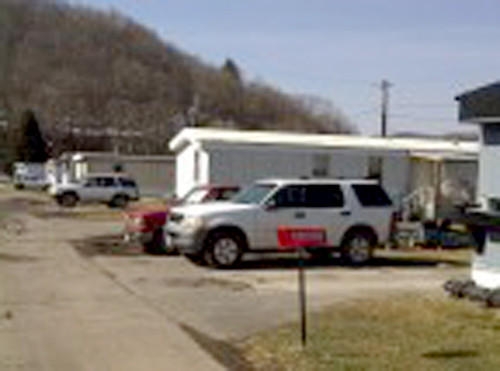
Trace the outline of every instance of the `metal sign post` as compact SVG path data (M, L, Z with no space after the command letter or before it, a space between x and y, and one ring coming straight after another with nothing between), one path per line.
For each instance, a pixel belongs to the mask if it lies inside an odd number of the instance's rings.
M306 291L305 269L306 247L320 247L326 245L326 232L324 228L320 227L308 227L300 226L296 227L292 226L280 226L278 229L278 238L279 246L284 250L294 250L298 251L298 282L299 288L298 292L299 296L300 320L301 324L301 342L303 347L305 347L307 342L307 314Z
M298 250L299 254L298 265L298 273L299 295L300 314L301 326L301 338L302 346L305 347L307 340L307 324L306 322L307 318L306 293L305 274L304 270L305 248L301 246Z

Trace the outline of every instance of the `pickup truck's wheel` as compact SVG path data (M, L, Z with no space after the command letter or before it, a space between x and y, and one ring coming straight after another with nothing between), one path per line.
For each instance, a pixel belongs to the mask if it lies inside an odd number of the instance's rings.
M64 207L73 207L77 204L78 200L78 196L74 193L70 192L72 193L67 192L69 193L64 193L60 196L59 196L57 200L59 204L60 205Z
M172 255L176 254L177 250L173 246L169 246L165 243L165 239L162 228L157 228L153 233L152 240L144 245L145 252L155 255L163 254Z
M372 257L374 245L376 241L376 237L373 232L367 229L355 229L348 232L342 242L342 260L351 265L362 265L367 263Z
M222 231L218 232L214 232L208 237L204 253L204 258L209 265L219 268L227 268L235 266L241 258L243 251L243 241L237 234L229 232Z
M129 198L125 195L124 195L118 194L120 195L115 195L109 203L110 208L111 207L120 208L125 208L127 205L129 201Z

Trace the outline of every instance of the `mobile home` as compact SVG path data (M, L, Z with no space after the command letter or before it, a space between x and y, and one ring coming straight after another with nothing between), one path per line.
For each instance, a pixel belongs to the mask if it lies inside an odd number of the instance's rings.
M209 183L247 184L256 179L271 177L367 178L379 178L397 204L402 205L414 198L428 218L434 218L451 192L445 192L444 181L452 188L467 186L458 193L475 193L474 184L478 147L477 143L410 138L381 138L357 136L260 131L244 131L217 129L185 128L170 141L169 147L176 155L176 192L181 196L195 185ZM422 197L424 193L429 197Z

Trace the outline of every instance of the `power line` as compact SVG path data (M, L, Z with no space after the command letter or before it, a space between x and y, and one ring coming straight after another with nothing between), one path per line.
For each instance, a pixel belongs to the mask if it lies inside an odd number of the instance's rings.
M428 103L395 103L392 105L396 107L407 108L437 108L435 109L444 108L450 108L454 106L451 104Z

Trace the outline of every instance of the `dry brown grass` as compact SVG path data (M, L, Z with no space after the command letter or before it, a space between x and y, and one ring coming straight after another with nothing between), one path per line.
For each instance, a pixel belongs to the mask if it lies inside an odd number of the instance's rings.
M245 356L257 370L497 370L500 364L500 319L495 311L481 308L469 302L452 300L442 296L399 296L382 299L361 300L337 305L320 314L310 316L309 343L303 350L299 341L299 331L297 323L261 334L246 341L243 346Z

